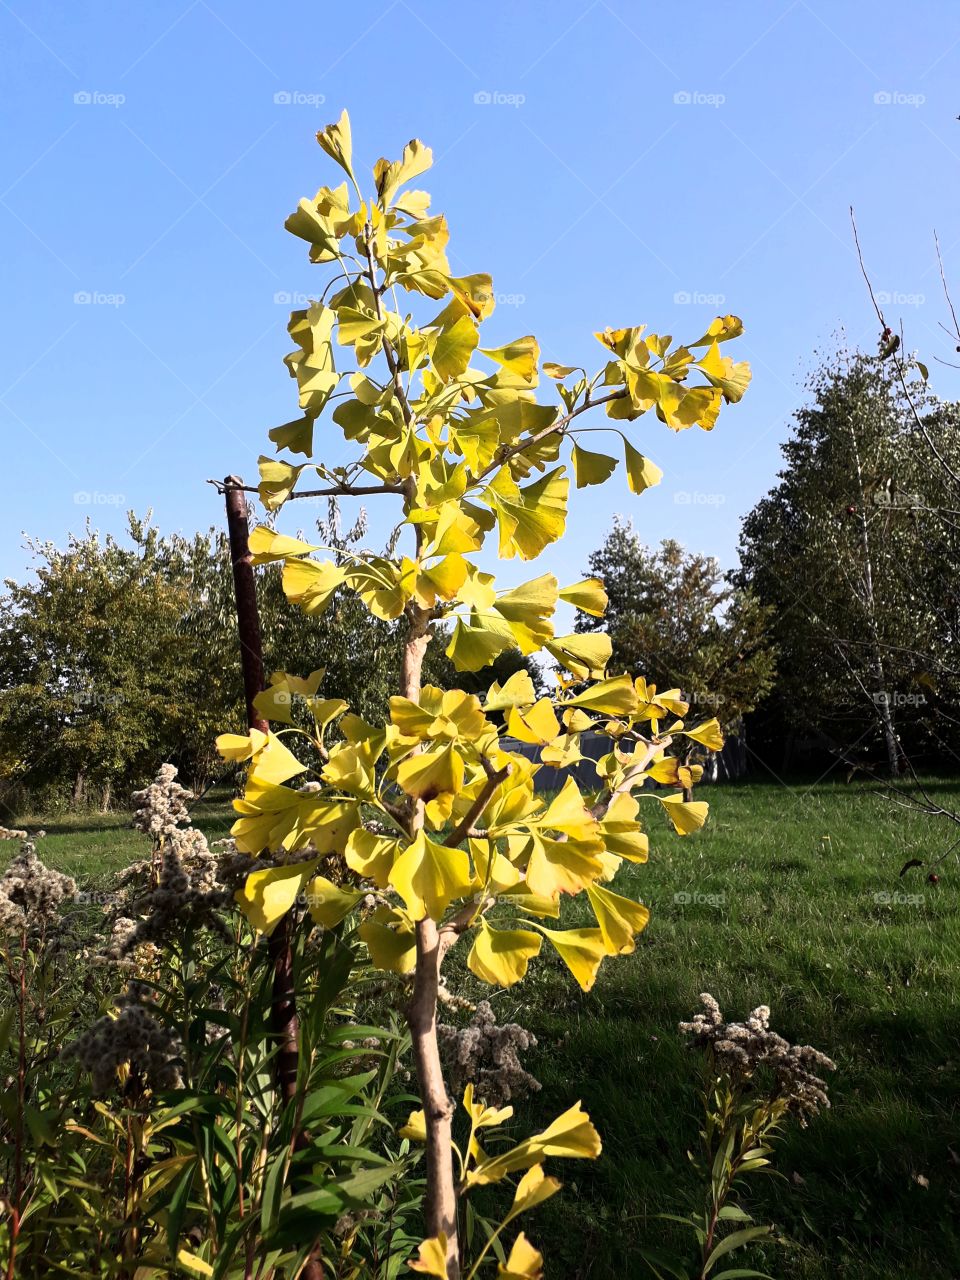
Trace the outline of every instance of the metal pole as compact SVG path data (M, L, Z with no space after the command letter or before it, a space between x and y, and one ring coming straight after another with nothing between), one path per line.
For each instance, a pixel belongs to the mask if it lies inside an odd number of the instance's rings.
M249 527L242 479L236 476L227 476L223 483L235 593L238 632L246 705L248 727L268 732L268 723L255 709L254 700L265 686L262 640L256 594L256 582L249 549ZM268 939L268 950L273 972L273 990L271 1006L271 1029L279 1045L276 1072L278 1086L285 1101L290 1102L296 1097L299 1051L299 1027L294 988L290 922L289 916L285 916Z

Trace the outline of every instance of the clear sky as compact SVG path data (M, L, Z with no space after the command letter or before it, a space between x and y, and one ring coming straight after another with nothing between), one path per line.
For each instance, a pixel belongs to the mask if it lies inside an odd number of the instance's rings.
M318 291L321 272L281 224L298 199L336 176L313 136L346 105L353 119L355 156L371 164L416 134L435 148L436 166L423 183L450 220L453 269L491 272L500 304L483 332L490 344L535 332L548 360L602 365L594 329L640 323L693 340L717 311L739 313L747 326L737 354L753 361L754 383L741 405L724 409L716 431L673 434L650 415L636 425L640 446L667 472L661 488L634 498L621 477L575 496L567 540L544 563L567 579L578 573L617 511L631 516L646 541L671 536L734 565L740 518L773 481L790 419L817 351L846 338L874 349L877 330L852 245L847 208L854 203L868 267L944 395L958 395L956 375L934 363L953 351L937 324L945 314L931 232L938 229L948 271L960 289L960 88L960 6L948 0L915 4L764 0L675 8L632 0L496 0L486 4L412 0L310 5L233 0L0 0L4 120L0 253L2 265L0 575L20 575L28 562L20 531L60 542L89 515L101 529L120 529L125 508L152 509L162 530L193 531L223 517L207 478L236 471L253 481L269 427L296 417L295 388L282 365L290 296ZM303 509L283 519L289 532L316 515ZM329 460L345 458L338 431L331 427ZM511 565L506 582L531 575Z

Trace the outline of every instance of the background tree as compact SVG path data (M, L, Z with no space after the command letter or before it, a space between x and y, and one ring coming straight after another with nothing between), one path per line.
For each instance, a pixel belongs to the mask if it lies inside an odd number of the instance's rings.
M786 461L779 483L743 521L740 582L773 610L773 633L780 652L780 677L765 710L782 730L817 742L839 760L865 762L878 755L892 774L901 771L904 750L914 755L943 741L956 705L960 667L958 596L954 571L958 550L958 516L942 470L931 467L928 447L898 375L884 359L842 353L819 369L810 383L814 401L796 414L794 432L783 450ZM933 424L941 447L953 458L960 456L957 409L932 400L914 369L912 391L922 424Z
M190 778L202 782L216 762L211 739L215 722L232 717L238 694L236 655L231 650L216 557L222 552L213 535L161 537L156 529L130 514L128 544L88 528L82 536L71 536L63 551L48 542L30 543L37 562L32 579L21 584L8 580L0 604L0 768L5 784L70 793L74 802L95 801L107 807L114 792L151 775L158 757L176 762Z
M617 517L603 544L589 556L589 570L604 581L609 599L604 621L614 647L610 670L644 670L660 691L679 687L686 701L706 714L716 714L726 734L743 738L743 719L774 684L775 653L769 634L772 609L761 605L751 592L726 583L715 558L685 551L677 541L664 540L657 549L646 547L630 523ZM733 775L743 771L743 750L729 740L721 757L713 756L710 761ZM596 631L598 620L580 612L575 625L578 632Z

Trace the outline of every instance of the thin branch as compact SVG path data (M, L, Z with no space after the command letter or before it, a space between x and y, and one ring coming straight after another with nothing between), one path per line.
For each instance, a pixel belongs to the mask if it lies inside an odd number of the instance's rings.
M313 497L355 497L379 494L395 494L402 495L406 492L401 484L382 484L365 486L338 485L331 487L312 490L296 491L290 494L288 501ZM260 493L259 486L239 485L224 486L223 482L210 479L206 482L216 487L222 496L228 488L256 494Z
M511 768L509 764L499 771L492 770L484 757L482 761L487 772L487 778L481 790L463 819L444 841L445 846L451 848L457 847L470 833L476 820L486 807L496 790L509 775Z

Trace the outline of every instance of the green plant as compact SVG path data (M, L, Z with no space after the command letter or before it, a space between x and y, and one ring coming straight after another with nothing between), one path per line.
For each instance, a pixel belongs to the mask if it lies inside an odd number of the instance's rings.
M717 1265L748 1244L772 1237L772 1227L757 1224L732 1198L749 1174L770 1172L774 1145L789 1115L796 1115L803 1126L829 1103L824 1082L815 1072L835 1069L835 1063L813 1047L792 1045L769 1028L770 1009L761 1005L742 1023L725 1022L716 1000L707 993L700 995L704 1010L679 1027L704 1054L703 1120L700 1165L707 1181L704 1208L687 1216L662 1215L690 1229L696 1239L698 1259L691 1271L683 1261L646 1250L643 1256L659 1280L667 1276L682 1280L732 1280L736 1277L762 1277L764 1273L741 1268L716 1270Z
M306 915L294 931L294 986L301 1013L299 1075L291 1101L281 1096L274 1069L277 1047L270 1023L272 991L265 944L256 942L232 899L246 875L231 848L215 854L193 827L173 768L165 765L152 785L139 793L135 825L151 838L151 856L124 871L107 899L113 930L96 964L89 911L70 879L42 866L29 839L0 881L0 948L9 991L0 1033L4 1070L11 1058L15 1088L0 1096L3 1203L0 1255L8 1276L82 1275L91 1277L204 1276L291 1280L309 1263L336 1280L395 1277L418 1237L422 1189L409 1143L394 1133L411 1102L397 1079L397 1064L409 1041L397 1025L367 1025L371 972L360 956L355 935L344 927L320 932ZM108 994L119 976L128 982L122 996ZM71 1035L79 1018L90 1023L79 1036ZM85 925L87 953L78 949Z

